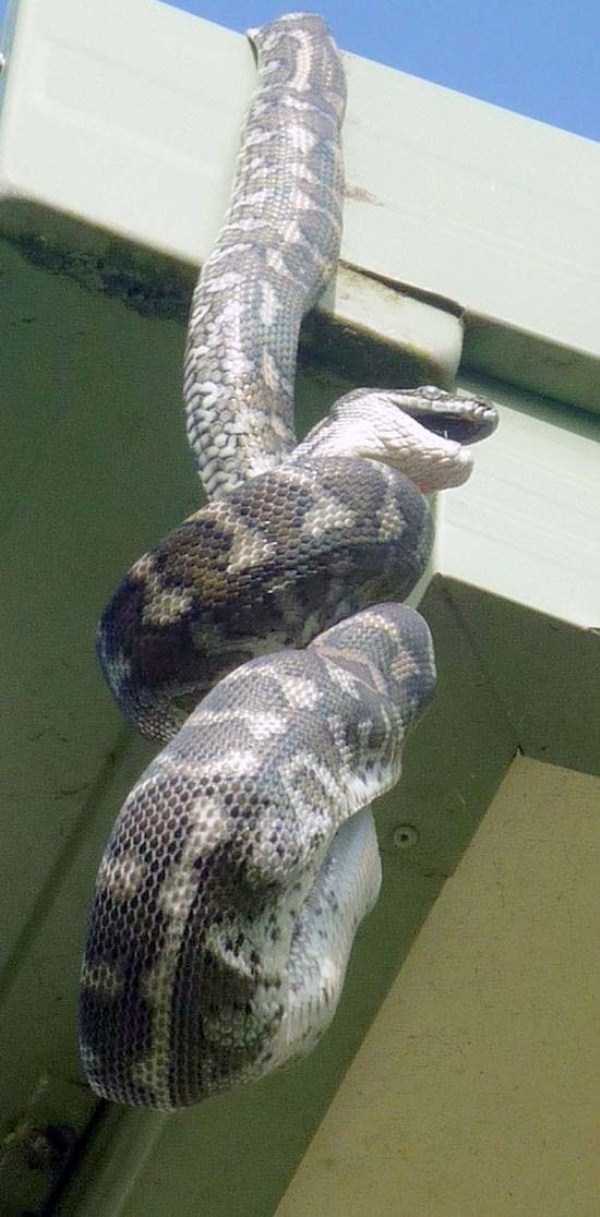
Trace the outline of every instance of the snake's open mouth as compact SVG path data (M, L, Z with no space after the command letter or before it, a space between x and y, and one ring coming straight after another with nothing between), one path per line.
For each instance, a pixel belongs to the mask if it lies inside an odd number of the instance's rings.
M487 399L459 390L451 393L431 384L414 389L391 391L383 394L404 413L425 429L445 440L464 445L468 445L489 437L496 429L498 422L498 413L495 405Z
M497 424L497 416L491 411L487 414L477 412L471 416L467 414L459 415L440 412L419 412L414 414L418 422L427 429L446 439L455 441L461 444L469 444L477 442L492 434Z

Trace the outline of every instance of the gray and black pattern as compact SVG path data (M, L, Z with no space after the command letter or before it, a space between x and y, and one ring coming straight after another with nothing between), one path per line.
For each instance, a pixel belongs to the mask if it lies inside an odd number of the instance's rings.
M403 605L378 603L383 597L405 598L424 570L433 537L425 492L462 484L472 470L468 444L491 432L497 417L488 402L427 387L415 390L357 390L343 398L295 449L292 421L293 376L300 319L332 273L339 250L342 185L339 130L346 102L342 66L324 24L315 16L295 14L253 33L260 85L246 124L232 204L214 253L204 267L193 302L184 378L188 432L210 502L134 564L109 603L98 630L98 654L109 685L122 711L142 732L167 743L130 794L118 818L99 870L82 975L79 1037L84 1070L96 1093L123 1103L171 1109L254 1079L312 1048L335 1013L356 928L377 898L381 872L370 802L397 782L405 735L432 697L435 678L430 633L420 616Z
M107 606L98 633L98 655L109 685L124 715L149 737L168 741L203 695L227 672L249 659L284 646L304 646L322 630L358 610L383 598L405 599L423 574L432 545L430 508L419 488L430 490L462 483L471 472L471 454L465 444L480 437L493 423L489 402L428 387L415 390L391 391L357 390L345 396L278 467L243 483L226 496L214 499L135 563Z
M336 457L266 473L206 507L135 564L108 607L102 626L100 649L102 662L124 713L148 736L168 741L200 699L224 674L260 653L308 643L325 628L372 602L388 597L404 599L420 577L431 549L432 529L427 502L409 480L389 468L364 460Z
M342 223L343 169L340 136L346 101L345 76L336 48L322 20L314 14L293 14L249 33L257 55L259 85L246 119L231 202L221 234L202 271L192 304L184 371L187 432L207 495L226 492L239 482L274 466L294 446L293 401L298 338L302 316L314 303L334 272L339 252Z
M356 927L377 897L381 873L370 811L354 815L398 781L405 735L432 697L435 679L430 631L418 613L404 605L386 603L364 611L319 636L305 651L284 651L245 664L219 682L141 777L119 815L98 876L94 914L82 980L81 1031L85 1072L97 1093L128 1104L173 1109L254 1078L310 1049L333 1017Z

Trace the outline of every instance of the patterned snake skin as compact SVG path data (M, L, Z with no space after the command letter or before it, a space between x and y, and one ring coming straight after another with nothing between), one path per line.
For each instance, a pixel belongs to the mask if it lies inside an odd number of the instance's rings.
M320 18L296 13L251 34L258 55L259 87L245 127L232 204L214 252L204 266L193 300L184 381L188 433L210 501L131 568L102 615L97 648L106 679L123 713L146 735L167 742L125 801L105 851L97 881L81 981L80 1042L85 1075L96 1093L120 1102L169 1110L254 1079L312 1048L334 1015L357 926L378 897L380 864L370 802L398 781L404 739L434 693L435 673L429 629L416 611L381 598L405 599L426 567L433 532L425 491L462 484L471 472L468 444L493 431L497 415L488 402L427 387L416 390L355 390L338 403L295 449L291 414L299 323L333 271L339 248L342 184L339 130L345 103L344 77L335 48Z
M346 104L345 76L338 54L320 18L307 15L293 15L249 33L258 58L259 86L247 116L231 202L217 245L205 265L192 304L184 376L188 436L208 495L232 488L237 482L273 467L294 446L293 405L295 369L300 322L334 272L338 258L342 228L343 166L339 135Z

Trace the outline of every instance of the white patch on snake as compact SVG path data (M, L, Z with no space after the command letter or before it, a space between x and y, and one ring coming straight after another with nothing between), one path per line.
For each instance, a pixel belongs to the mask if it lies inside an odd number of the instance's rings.
M247 174L256 180L259 174L265 175L268 170L269 161L264 149L260 149L252 155L248 154L245 159L245 169ZM237 227L240 217L236 216L232 218L232 228Z
M241 275L236 271L226 270L222 274L209 276L204 284L204 290L211 293L224 293L231 290L239 285L242 280Z
M236 723L243 722L249 733L258 741L262 743L269 739L284 734L288 725L283 717L275 713L263 712L258 712L254 710L237 710L233 709L229 711L207 711L202 713L202 727L229 723L234 731Z
M152 605L155 600L159 601L164 594L173 591L175 595L180 594L177 589L171 589L165 588L162 573L152 553L145 555L135 563L130 572L138 582L144 585L144 611L152 612Z
M116 901L127 900L139 889L143 886L145 875L145 868L136 854L131 852L121 854L118 858L103 857L99 868L96 882L98 890L107 890Z
M302 212L311 211L318 215L318 210L316 206L311 192L302 189L301 183L302 179L300 177L297 184L296 195L294 202L297 212ZM313 256L318 260L321 256L318 250L313 246L311 247Z
M398 505L393 488L390 484L379 514L378 541L383 542L401 537L406 529L406 521Z
M313 709L320 703L320 694L316 683L308 678L289 674L275 669L271 673L271 678L275 680L281 689L290 708L297 709Z
M271 202L272 189L270 186L255 191L253 194L247 193L244 194L244 203L250 211L254 206L258 209Z
M157 590L152 589L152 594L145 599L142 615L142 622L146 625L154 625L165 626L178 620L193 606L194 598L191 592L168 587Z
M306 164L301 164L296 166L295 175L299 182L305 182L311 185L319 185L319 180L318 175Z
M179 784L188 784L192 790L196 788L197 765L193 756L186 756L168 747L162 750L153 760L146 773L138 782L123 806L127 808L131 800L140 801L148 796L151 801L154 797L157 785L162 789L177 788Z
M370 635L374 636L377 632L387 634L392 641L394 648L394 655L398 655L403 647L403 641L396 626L386 617L385 613L380 613L374 608L363 610L362 617Z
M238 521L235 525L226 571L228 575L257 566L274 556L277 550L277 542L268 540L256 531Z
M143 583L156 576L156 564L155 559L152 553L146 553L139 558L130 568L129 577L138 580Z
M246 323L243 302L234 294L222 306L218 326L207 345L207 351L216 346L219 352L217 366L212 368L213 378L208 384L216 385L229 377L234 380L253 373L254 364L244 353L244 348L241 340ZM230 280L226 285L228 290L232 290L239 282L239 276L224 275L220 277L223 281Z
M241 240L237 241L231 241L222 249L211 255L205 266L206 277L211 279L211 283L215 281L214 267L221 262L236 261L242 255L248 252L253 253L255 249L254 243L248 240ZM220 327L220 319L211 318L209 306L205 303L204 307L198 306L197 310L192 313L193 320L207 315L206 334L218 332ZM244 225L240 220L236 220L235 227L243 230ZM242 281L239 272L235 269L239 281Z
M168 747L156 756L148 771L149 777L140 781L134 789L137 796L148 783L155 783L158 779L167 791L173 788L172 782L163 782L164 775L173 775L180 778L186 776L190 788L197 792L214 785L218 777L231 777L246 776L255 761L255 754L248 750L231 748L217 760L212 759L203 763L198 760L195 747L191 747L191 741L202 736L202 713L200 709L189 718L180 734L181 742L177 751ZM196 795L196 805L200 806L204 800L207 810L203 811L203 817L210 818L216 805L213 799L200 793ZM205 827L198 827L201 837L205 831ZM217 808L216 816L222 818L222 812ZM212 826L210 832L215 832Z
M298 115L307 118L309 122L314 115L315 111L314 103L309 99L305 99L296 95L291 95L285 99L285 110L294 112ZM331 146L331 141L328 141Z
M289 81L289 88L302 92L310 90L312 86L312 76L313 60L310 41L301 31L294 31L291 37L298 45L298 51L294 58L295 70Z
M349 746L346 740L346 731L343 719L338 714L329 714L325 721L331 733L332 738L339 753L342 764L351 765L353 757L352 750Z
M363 696L362 689L365 685L383 694L387 692L387 683L383 674L375 665L371 663L360 649L329 647L325 644L321 646L317 640L316 645L319 654L327 663L328 676L344 690L361 701ZM344 661L357 665L358 670L350 670L343 666ZM366 671L370 678L370 682L361 674Z
M306 242L306 238L296 219L291 219L286 226L285 231L284 238L286 246L291 247L298 243Z
M260 319L263 325L268 326L272 326L275 322L279 313L281 312L281 303L277 294L271 284L266 279L261 286L261 296Z
M266 256L266 264L268 269L279 275L287 276L289 274L287 265L279 249L275 248L268 248Z
M244 142L246 148L250 148L267 143L272 142L277 136L277 132L267 129L258 127L251 130L249 130L245 137ZM246 181L240 183L239 188L239 192L243 194L246 189Z
M259 218L238 218L235 223L235 228L244 233L252 233L262 229L264 226L263 221ZM254 253L254 247L248 244L247 248L252 250ZM233 246L230 248L232 252L237 248ZM240 252L244 247L240 245Z
M401 650L394 656L389 665L389 671L392 678L400 683L405 683L410 676L418 674L420 670L420 666L411 654L407 651Z
M341 971L340 967L335 964L331 957L326 957L321 961L320 982L321 995L326 1004L330 1005L339 988Z
M267 386L276 393L280 388L281 384L281 378L279 370L275 361L271 355L267 350L263 350L261 363L262 373Z
M302 526L302 535L309 535L315 539L319 539L326 535L330 535L334 530L347 530L350 535L357 524L357 514L333 496L328 496L322 491L315 505L304 516Z

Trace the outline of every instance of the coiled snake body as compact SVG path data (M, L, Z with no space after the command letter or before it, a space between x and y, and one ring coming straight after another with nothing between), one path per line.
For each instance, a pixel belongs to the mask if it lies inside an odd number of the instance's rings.
M377 603L384 598L405 599L425 568L431 545L430 511L422 492L462 483L471 471L465 444L492 431L496 414L487 402L436 390L358 390L341 399L301 445L293 447L293 380L300 320L333 271L340 244L342 183L339 131L345 104L344 76L335 48L320 18L296 13L253 33L261 81L246 124L231 207L215 250L205 265L193 301L184 379L188 433L210 502L134 565L105 610L97 641L102 667L122 711L147 735L167 742L125 801L100 866L82 975L80 1037L83 1066L95 1091L120 1102L171 1109L260 1076L313 1046L335 1012L356 928L379 894L380 866L370 801L397 782L405 734L432 697L436 675L426 622L405 605Z

